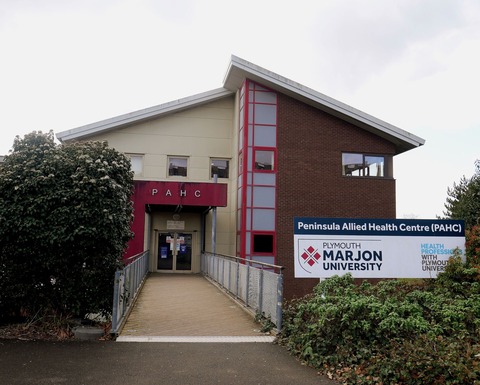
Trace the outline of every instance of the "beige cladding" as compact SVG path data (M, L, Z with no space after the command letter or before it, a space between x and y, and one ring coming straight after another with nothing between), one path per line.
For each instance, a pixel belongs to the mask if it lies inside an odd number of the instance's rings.
M236 96L230 96L209 103L123 128L110 131L88 138L88 140L106 140L110 146L124 153L143 155L143 170L141 176L136 176L136 180L182 180L192 182L211 182L210 171L210 158L224 158L230 161L229 179L219 179L219 183L228 183L228 206L217 208L217 222L216 251L222 254L235 255L236 227L236 188L237 160L236 156L238 116L235 107L238 103ZM188 178L168 176L168 156L179 156L188 158ZM206 251L211 250L211 233L207 230L206 243ZM211 212L207 217L206 228L211 229Z

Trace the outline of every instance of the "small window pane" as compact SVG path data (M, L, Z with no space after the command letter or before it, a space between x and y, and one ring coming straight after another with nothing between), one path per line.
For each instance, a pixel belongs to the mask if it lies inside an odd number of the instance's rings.
M262 150L256 150L255 153L255 169L258 170L263 170L270 171L274 169L274 151Z
M211 162L211 177L213 178L214 174L215 174L220 178L229 178L229 160L221 159L212 159Z
M247 132L248 138L248 146L252 146L253 144L253 125L248 125L248 134Z
M252 230L261 231L275 231L275 209L259 209L257 208L253 210L253 219Z
M256 125L254 128L254 145L261 147L276 147L276 126L262 126Z
M255 93L255 102L257 103L261 103L276 104L276 94L272 92L258 91L256 92Z
M275 125L276 123L276 106L274 105L270 105L256 104L254 109L255 113L255 122L256 124L260 124Z
M343 175L350 176L362 176L363 164L363 154L343 153L342 156L342 165Z
M386 176L385 175L384 170L385 161L383 156L365 156L365 176L382 177Z
M273 234L254 234L253 237L253 253L273 253Z
M170 157L169 160L169 176L182 176L186 177L187 175L187 158L182 158Z
M238 162L238 172L240 176L243 172L243 153L241 152L239 153Z
M254 175L253 184L256 185L266 185L275 186L276 182L276 177L274 173L255 173Z
M273 187L253 186L253 207L262 207L275 208L275 188Z
M133 155L127 154L127 155L130 159L131 165L131 169L134 173L134 175L142 175L143 171L143 156L141 155Z
M238 148L240 152L241 151L243 147L244 133L243 129L242 127L239 131L238 144L239 144Z

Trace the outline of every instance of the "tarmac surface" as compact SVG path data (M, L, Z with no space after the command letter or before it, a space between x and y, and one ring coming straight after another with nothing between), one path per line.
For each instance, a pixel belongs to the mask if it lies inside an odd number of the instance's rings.
M33 385L60 384L79 385L83 384L106 385L149 385L166 384L170 385L225 384L289 385L293 384L312 385L333 385L338 383L318 374L316 370L303 365L284 348L273 343L170 343L95 341L77 341L61 342L0 340L0 385Z
M170 385L223 384L289 385L293 384L310 385L334 385L338 383L318 374L315 369L303 365L283 347L273 343L274 337L261 333L259 324L255 323L252 315L213 284L200 275L172 275L150 274L135 305L116 341L75 341L55 342L0 339L0 385L38 385L57 384L80 385L148 385L166 384Z

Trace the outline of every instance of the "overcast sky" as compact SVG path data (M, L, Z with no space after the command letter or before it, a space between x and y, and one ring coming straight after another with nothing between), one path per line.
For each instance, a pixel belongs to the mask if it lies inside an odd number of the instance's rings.
M480 2L476 0L246 0L238 1L210 0L0 0L0 154L8 154L15 137L36 130L58 132L220 87L232 54L307 86L425 139L424 146L395 157L394 170L397 181L397 217L432 218L442 214L448 187L465 175L470 178L474 172L474 161L480 158Z

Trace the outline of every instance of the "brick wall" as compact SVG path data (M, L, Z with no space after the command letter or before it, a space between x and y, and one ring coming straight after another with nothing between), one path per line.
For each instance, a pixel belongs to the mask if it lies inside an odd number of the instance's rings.
M341 159L342 152L354 152L395 155L394 145L386 140L333 116L284 95L278 94L278 140L277 208L277 264L285 266L284 277L284 297L288 299L310 293L314 285L318 283L318 279L294 279L293 221L294 216L317 217L390 218L395 218L395 181L391 179L359 178L342 176Z

